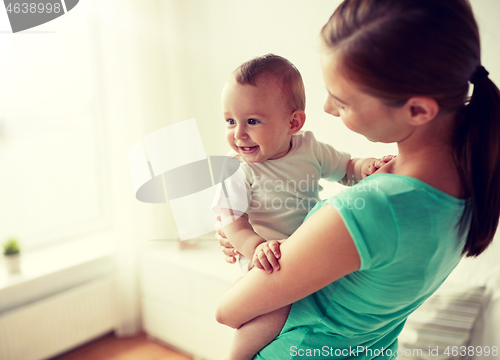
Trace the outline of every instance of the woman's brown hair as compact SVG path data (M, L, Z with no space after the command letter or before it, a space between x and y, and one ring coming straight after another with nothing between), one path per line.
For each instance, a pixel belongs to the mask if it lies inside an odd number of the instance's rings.
M468 231L463 253L469 256L476 256L482 253L491 242L496 231L500 215L500 92L481 66L479 32L468 0L345 0L337 9L323 28L321 34L326 45L334 50L340 56L342 68L350 79L359 84L367 92L394 107L402 106L412 96L426 96L437 100L441 112L456 113L453 137L453 146L456 165L466 196L466 205L459 226L464 231ZM474 83L472 98L468 98L469 81Z

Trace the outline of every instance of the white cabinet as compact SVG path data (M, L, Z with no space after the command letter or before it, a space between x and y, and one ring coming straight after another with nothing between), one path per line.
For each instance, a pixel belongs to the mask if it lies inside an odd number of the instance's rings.
M218 300L224 291L240 276L239 266L226 263L216 241L199 244L197 248L189 249L180 249L178 243L160 242L152 242L146 246L141 255L141 286L143 318L145 331L151 336L172 345L193 355L198 358L209 360L218 360L223 358L231 338L233 330L216 322L215 317L215 311Z

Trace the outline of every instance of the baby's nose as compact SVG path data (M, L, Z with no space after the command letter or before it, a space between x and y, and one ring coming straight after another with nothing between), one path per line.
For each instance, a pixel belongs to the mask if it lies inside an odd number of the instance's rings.
M248 135L247 135L244 127L238 126L236 130L234 135L235 139L244 139L248 138Z

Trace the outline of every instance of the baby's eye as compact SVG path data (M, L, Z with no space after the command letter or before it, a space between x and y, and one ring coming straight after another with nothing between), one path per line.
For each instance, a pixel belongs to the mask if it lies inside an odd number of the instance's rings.
M233 119L226 119L227 126L228 125L233 125L235 124L235 120Z
M248 121L247 121L249 125L255 125L261 122L257 121L259 120L253 119L248 119Z

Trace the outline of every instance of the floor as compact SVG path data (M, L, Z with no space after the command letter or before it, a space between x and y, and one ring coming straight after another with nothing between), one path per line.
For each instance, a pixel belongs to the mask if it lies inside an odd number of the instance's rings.
M53 358L52 360L146 360L192 360L191 358L181 354L159 343L148 338L146 334L142 334L136 337L130 338L116 338L113 334L109 334L102 337L64 354Z

